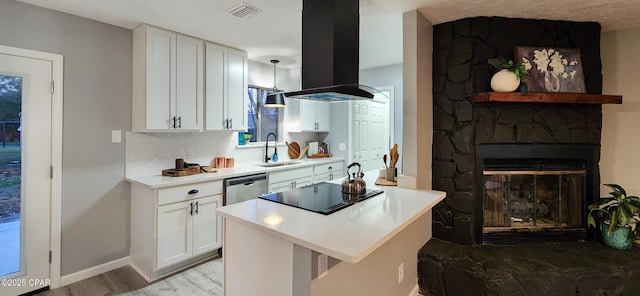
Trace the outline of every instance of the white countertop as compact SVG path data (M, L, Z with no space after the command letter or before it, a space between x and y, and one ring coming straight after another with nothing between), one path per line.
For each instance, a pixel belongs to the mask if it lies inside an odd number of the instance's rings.
M324 215L262 199L255 199L223 207L217 209L217 213L225 218L267 233L273 236L350 263L356 263L363 259L433 207L445 197L446 193L438 191L417 190L387 186L374 186L378 171L364 173L368 188L379 188L385 192L329 215ZM342 179L333 181L340 184Z
M216 168L217 172L205 173L179 177L172 177L159 175L125 178L129 182L134 183L148 187L152 189L203 182L226 179L232 177L242 176L260 173L278 171L301 167L310 166L345 160L341 157L330 157L328 158L300 159L301 160L284 160L280 162L294 161L299 163L289 165L274 167L262 167L257 164L249 165L239 165L233 168Z

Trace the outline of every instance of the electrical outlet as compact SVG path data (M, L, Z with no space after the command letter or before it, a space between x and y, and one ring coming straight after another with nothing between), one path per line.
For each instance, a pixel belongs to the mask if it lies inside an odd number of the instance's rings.
M193 154L194 154L193 148L189 147L187 148L186 149L186 153L185 157L188 159L192 159L193 158Z
M341 151L345 151L346 149L346 144L344 143L339 143L339 150Z
M318 279L319 279L327 275L328 273L328 256L325 254L322 254L318 255Z
M403 281L404 277L404 263L401 263L398 268L398 283L401 283Z

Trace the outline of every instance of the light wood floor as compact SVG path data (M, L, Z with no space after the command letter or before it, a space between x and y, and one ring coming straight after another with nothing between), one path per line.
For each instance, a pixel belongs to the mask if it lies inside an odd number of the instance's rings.
M148 284L138 273L129 266L122 267L72 284L55 289L36 294L40 296L86 296L119 295L126 296L143 295L147 296L160 295L174 296L209 295L222 295L223 268L222 259L217 258L171 276Z

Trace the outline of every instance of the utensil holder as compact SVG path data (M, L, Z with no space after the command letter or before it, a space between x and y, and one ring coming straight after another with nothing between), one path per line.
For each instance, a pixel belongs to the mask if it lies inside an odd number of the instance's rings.
M386 170L386 174L385 179L388 181L395 181L395 179L397 175L397 168L393 167L394 168L387 168Z

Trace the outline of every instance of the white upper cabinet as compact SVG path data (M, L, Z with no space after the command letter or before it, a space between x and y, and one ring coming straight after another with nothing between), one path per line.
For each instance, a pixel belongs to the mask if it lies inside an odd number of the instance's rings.
M176 114L178 117L178 129L194 131L202 130L204 122L203 117L204 77L204 65L203 42L204 41L183 35L177 35L176 86Z
M247 127L246 99L248 83L248 56L246 52L207 42L206 45L206 61L205 116L206 120L205 127L206 130L223 130L244 131Z
M330 123L330 103L310 100L291 99L287 99L285 106L285 118L287 126L287 131L292 132L328 132Z
M203 127L204 69L204 53L202 40L146 25L142 25L133 31L133 131L201 131Z

